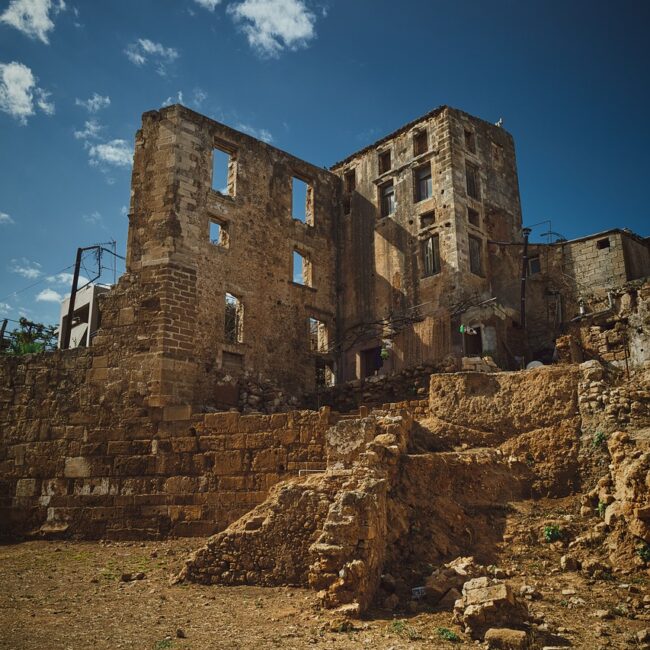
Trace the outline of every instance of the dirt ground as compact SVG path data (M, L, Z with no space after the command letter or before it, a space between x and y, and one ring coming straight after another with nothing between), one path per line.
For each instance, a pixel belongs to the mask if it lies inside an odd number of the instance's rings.
M330 613L318 609L314 592L299 588L209 587L194 584L169 586L169 577L179 570L188 552L202 545L200 538L155 542L91 542L35 541L0 547L0 649L60 650L131 648L141 650L182 650L290 648L375 648L384 649L477 647L452 620L452 612L431 612L422 604L410 612L373 611L365 620L352 622L352 630ZM540 511L539 506L518 504L507 529L500 564L517 590L525 583L536 591L529 604L537 622L536 633L540 649L545 645L590 649L645 647L636 640L637 631L650 627L649 579L645 571L618 572L602 580L593 580L579 573L559 571L559 558L564 550L557 545L538 543L540 526L548 516L565 517L562 509ZM145 574L124 582L123 574ZM443 638L456 635L457 642Z

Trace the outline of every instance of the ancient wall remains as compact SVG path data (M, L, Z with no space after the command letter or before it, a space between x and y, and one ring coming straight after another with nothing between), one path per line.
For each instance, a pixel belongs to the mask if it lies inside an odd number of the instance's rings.
M335 419L326 408L320 412L300 411L270 415L242 415L232 412L192 415L191 406L168 406L151 416L145 410L121 412L106 404L103 392L86 379L96 372L89 349L50 355L5 359L0 368L3 389L0 395L0 506L1 536L14 538L26 535L69 535L87 538L132 538L171 535L207 535L221 529L265 499L269 488L280 480L304 470L323 469L325 462L324 433Z

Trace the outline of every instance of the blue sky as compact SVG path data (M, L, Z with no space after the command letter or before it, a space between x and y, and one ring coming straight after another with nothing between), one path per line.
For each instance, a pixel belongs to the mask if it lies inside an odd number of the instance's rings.
M628 227L647 237L650 232L645 186L648 181L650 48L646 32L650 17L650 2L476 0L193 0L0 0L0 317L58 321L58 298L66 292L76 248L115 239L119 253L125 252L132 143L142 112L178 101L316 164L330 165L440 104L449 104L491 121L502 119L516 141L524 222L531 225L551 218L553 229L569 238L613 227Z

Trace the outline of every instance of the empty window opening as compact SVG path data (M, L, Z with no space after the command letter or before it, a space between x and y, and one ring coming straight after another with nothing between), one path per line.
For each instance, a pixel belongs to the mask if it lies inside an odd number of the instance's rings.
M480 239L469 235L469 248L470 270L473 274L481 276L483 275L482 253L482 243Z
M309 323L310 351L325 354L328 350L328 333L326 325L322 322L310 316Z
M209 235L210 243L216 246L228 247L228 234L226 225L217 221L211 220L209 224Z
M467 215L468 221L472 226L480 227L480 216L478 211L472 208L468 207L467 210Z
M467 129L464 131L465 139L465 145L467 150L473 153L475 153L476 150L475 135L473 131Z
M381 354L381 347L377 346L360 352L361 378L373 376L378 374L383 365L383 360Z
M474 165L466 163L466 175L467 195L475 199L480 200L480 184L478 168Z
M351 198L348 196L344 196L343 199L343 213L348 216L351 212Z
M428 131L424 130L414 134L413 139L414 156L418 156L424 153L428 150L428 139L427 132Z
M392 168L391 153L390 149L379 154L378 161L379 170L379 174L382 174L388 171Z
M480 326L474 326L469 328L470 332L476 332L474 333L463 333L463 339L465 356L472 357L477 356L481 356L483 351L481 328Z
M319 388L323 388L330 387L335 385L335 373L332 364L321 358L317 358L315 361L315 372L316 386Z
M226 196L234 196L235 192L235 167L234 154L221 148L214 148L212 155L212 189Z
M293 264L292 279L294 283L312 287L312 267L311 262L308 258L294 249L292 258Z
M344 187L346 192L350 193L356 190L356 175L355 170L350 170L344 174Z
M394 213L396 205L395 197L395 193L393 181L390 181L380 186L379 190L380 194L381 214L382 217L388 216Z
M226 293L225 300L225 338L226 342L234 344L243 342L243 306L240 300L230 293Z
M224 370L233 371L242 370L244 366L244 355L223 350L222 353L222 367Z
M430 163L428 163L418 168L414 171L415 189L415 200L418 201L426 200L432 196L432 180L431 167Z
M428 277L439 273L441 269L440 263L439 242L439 235L432 235L421 242L423 266L423 277Z
M605 238L597 241L596 244L597 249L601 250L610 248L610 240L609 238Z
M297 177L292 177L292 214L293 218L309 225L313 225L313 187L305 181Z
M528 259L528 275L532 275L539 274L541 270L540 256L533 256Z
M435 211L432 210L425 213L420 216L420 227L421 229L429 227L435 223Z

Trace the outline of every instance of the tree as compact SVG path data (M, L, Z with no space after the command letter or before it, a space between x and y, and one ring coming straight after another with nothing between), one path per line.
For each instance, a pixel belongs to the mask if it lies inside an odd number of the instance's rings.
M52 350L56 348L58 336L58 330L56 326L32 322L23 317L19 318L19 327L15 329L9 334L10 340L8 348L5 350L9 354L20 355L40 352L48 350Z

